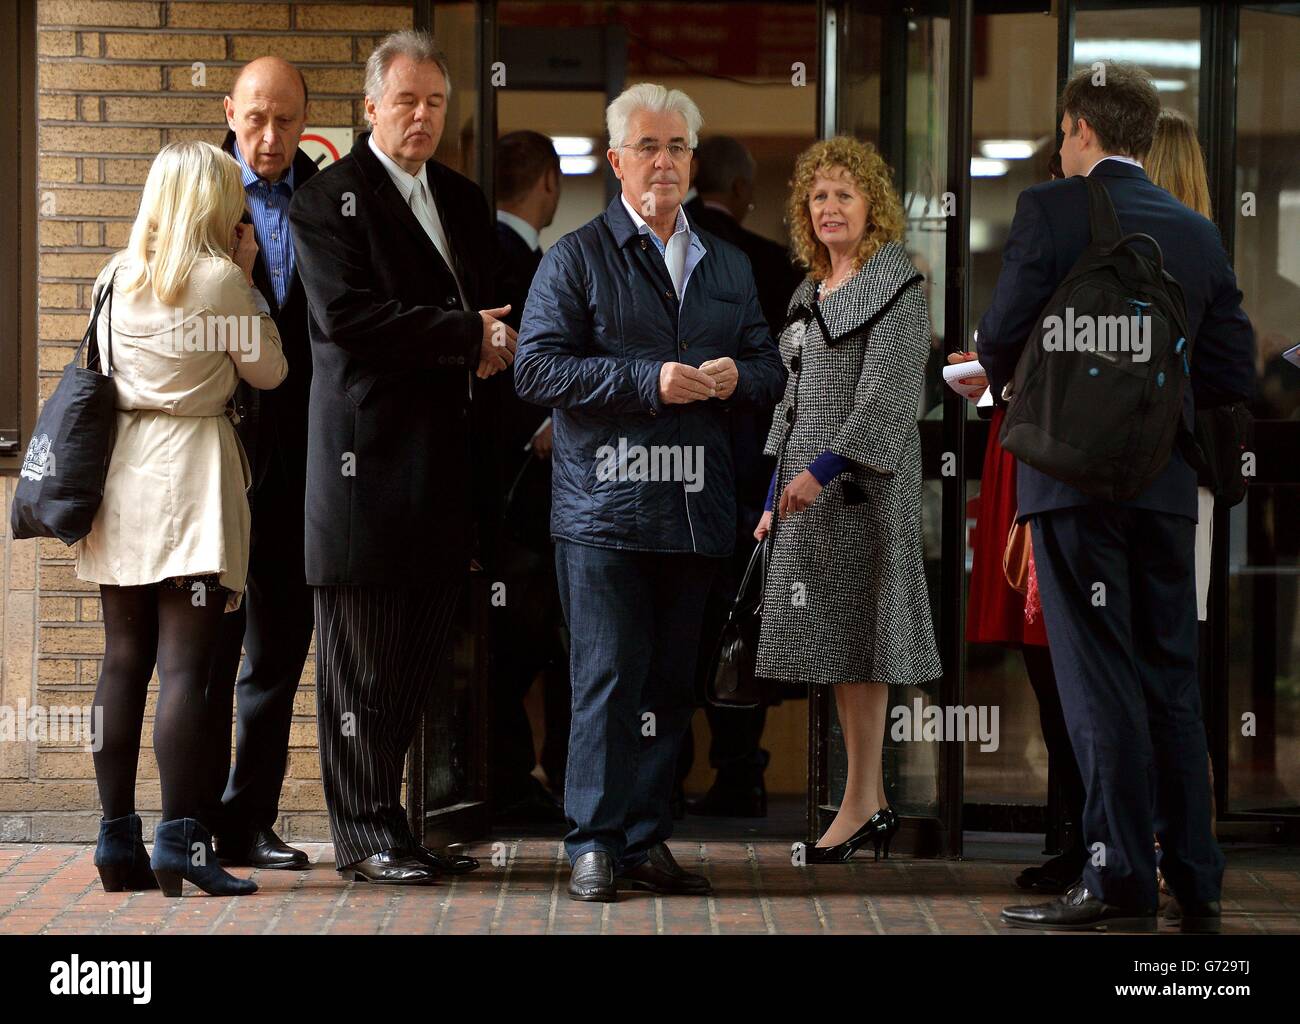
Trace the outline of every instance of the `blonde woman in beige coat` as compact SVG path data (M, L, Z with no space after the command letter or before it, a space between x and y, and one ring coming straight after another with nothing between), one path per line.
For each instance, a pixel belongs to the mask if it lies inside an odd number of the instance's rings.
M247 572L250 533L249 470L228 406L240 378L259 388L276 387L287 374L278 331L250 277L257 249L252 226L241 224L245 198L236 162L211 144L191 141L165 146L151 167L127 248L112 257L95 283L94 297L113 287L98 324L99 345L117 388L116 434L102 502L89 534L77 545L77 576L100 585L106 647L94 705L100 718L94 762L104 812L95 859L106 890L161 887L167 895L180 895L182 878L214 894L255 892L255 883L233 877L218 866L207 830L197 820L202 794L204 695L222 614L239 606ZM153 741L161 779L162 811L151 861L146 858L133 796L146 694L156 664L160 681Z

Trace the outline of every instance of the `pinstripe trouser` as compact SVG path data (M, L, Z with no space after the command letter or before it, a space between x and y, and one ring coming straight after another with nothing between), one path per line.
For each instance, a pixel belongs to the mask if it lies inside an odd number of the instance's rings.
M335 849L336 866L342 867L386 850L409 848L414 841L401 802L401 782L406 755L441 661L462 584L433 583L421 588L390 588L355 586L315 586L317 722L323 786Z

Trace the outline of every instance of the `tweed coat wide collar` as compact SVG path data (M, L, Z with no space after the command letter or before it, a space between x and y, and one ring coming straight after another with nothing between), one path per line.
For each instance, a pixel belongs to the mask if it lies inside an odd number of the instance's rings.
M902 242L892 241L880 247L851 279L818 304L815 300L817 282L806 277L792 296L786 323L803 320L805 327L816 321L830 347L834 347L848 337L870 329L880 319L907 288L924 280L908 256Z

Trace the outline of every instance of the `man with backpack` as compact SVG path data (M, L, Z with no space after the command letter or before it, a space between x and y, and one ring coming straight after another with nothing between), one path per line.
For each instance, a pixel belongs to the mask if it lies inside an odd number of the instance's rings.
M1245 400L1254 390L1254 335L1217 228L1148 180L1137 157L1150 146L1161 104L1146 72L1129 65L1101 62L1074 75L1062 92L1062 180L1034 185L1020 195L993 301L980 322L975 341L996 401L1009 405L1001 440L1022 462L1018 478L1018 519L1031 522L1034 565L1065 717L1087 793L1082 826L1090 858L1079 882L1053 903L1005 908L1001 917L1009 925L1050 929L1155 930L1158 900L1153 832L1161 842L1161 867L1178 903L1169 913L1187 930L1218 931L1224 858L1211 833L1206 741L1200 711L1194 554L1198 450L1191 438L1194 410Z

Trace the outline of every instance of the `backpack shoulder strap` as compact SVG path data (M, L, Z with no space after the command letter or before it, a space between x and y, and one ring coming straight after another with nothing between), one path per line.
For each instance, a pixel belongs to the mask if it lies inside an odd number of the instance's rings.
M1088 191L1089 201L1089 215L1092 244L1113 244L1121 238L1121 232L1113 204L1105 187L1097 177L1089 175L1084 178Z

